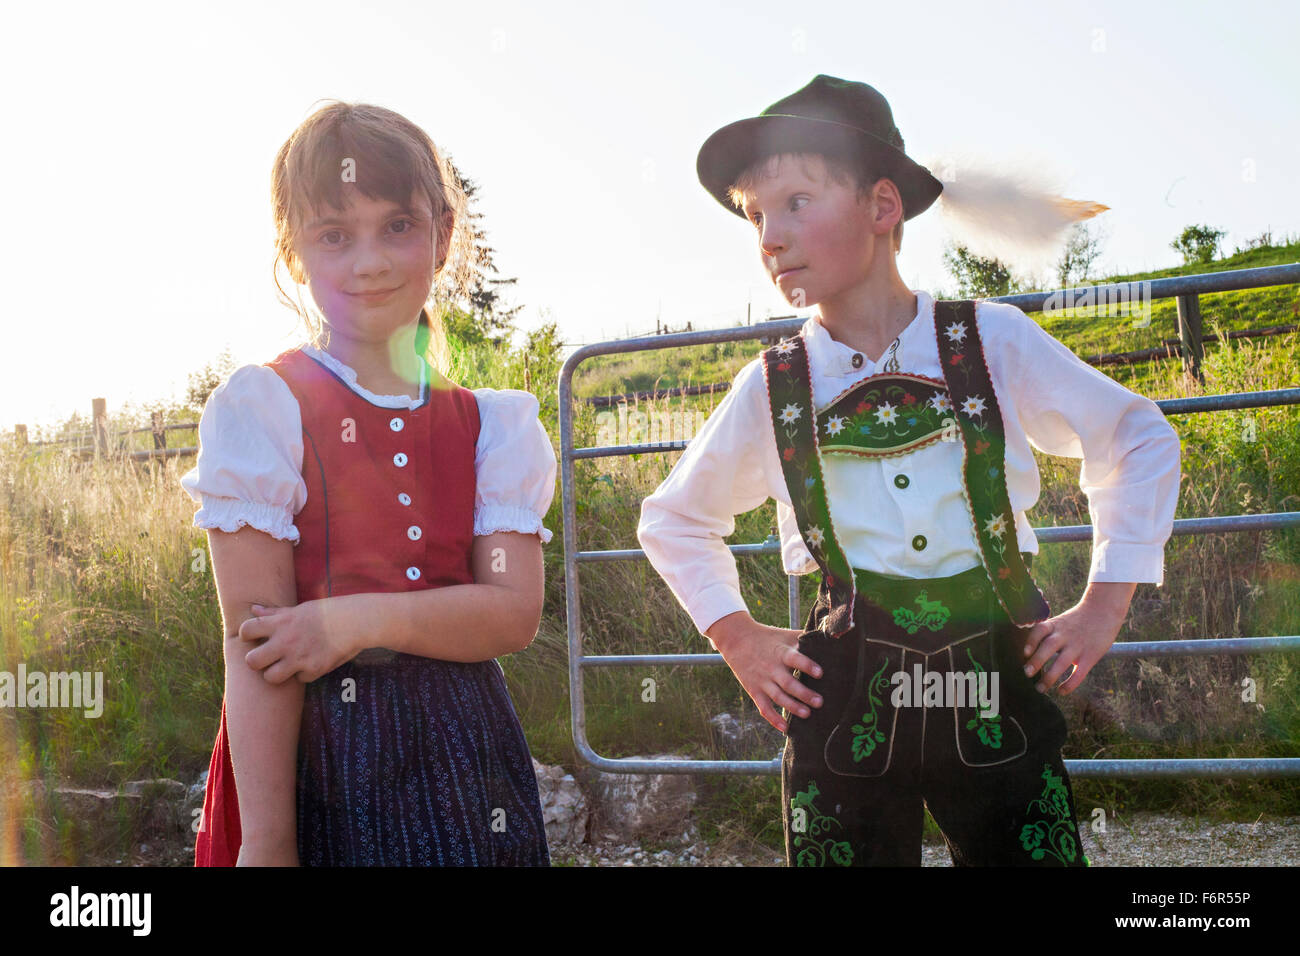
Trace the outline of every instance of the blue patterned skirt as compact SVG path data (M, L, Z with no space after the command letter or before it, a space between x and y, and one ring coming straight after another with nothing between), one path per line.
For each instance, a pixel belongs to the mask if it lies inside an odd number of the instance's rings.
M379 650L386 663L359 663L375 656L369 651L306 686L299 741L297 783L298 847L302 866L547 866L549 859L536 780L529 751L497 661L459 663Z

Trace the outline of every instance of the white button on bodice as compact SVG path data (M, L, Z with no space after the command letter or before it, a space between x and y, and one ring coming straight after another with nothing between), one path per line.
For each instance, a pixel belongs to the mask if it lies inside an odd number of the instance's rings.
M411 503L411 498L408 493L402 492L397 496L399 503L405 506L409 506Z
M394 432L400 432L404 427L404 420L399 417L395 417L390 420L390 429Z
M404 453L400 452L394 455L393 460L394 464L398 467L404 467L408 461L408 456Z
M406 569L406 575L409 580L413 581L418 580L421 574L420 569L413 566Z
M408 537L413 541L419 540L422 534L422 529L418 526L412 525L407 530Z

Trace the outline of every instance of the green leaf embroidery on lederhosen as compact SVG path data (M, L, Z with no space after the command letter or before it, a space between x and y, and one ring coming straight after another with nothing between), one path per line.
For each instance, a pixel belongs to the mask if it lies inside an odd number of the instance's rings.
M1012 621L1023 628L1051 616L1048 603L1030 575L1019 550L1015 522L1006 486L1004 422L986 363L973 300L935 302L935 326L940 362L964 443L963 485L980 553L997 598Z
M851 728L854 735L851 747L851 752L855 762L860 762L874 753L877 745L886 741L886 736L880 728L878 709L883 708L883 696L890 686L890 678L883 674L890 664L890 660L886 658L879 669L870 679L864 689L866 695L867 709Z
M979 741L984 745L992 749L1001 749L1003 736L1000 714L989 717L984 716L979 709L977 700L975 707L975 715L965 723L965 730L974 730ZM987 672L974 657L968 646L966 652L977 678Z
M818 812L814 801L821 793L814 779L810 780L807 789L798 792L790 800L791 824L795 834L791 844L796 851L794 864L798 867L823 867L827 865L850 866L853 860L853 852L850 842L836 838L835 834L842 832L845 828L835 817Z
M1064 865L1073 862L1079 853L1079 847L1076 828L1071 816L1068 793L1061 777L1052 772L1051 764L1045 764L1041 776L1045 783L1040 797L1032 801L1026 809L1026 813L1036 812L1040 819L1022 826L1020 841L1022 848L1029 852L1031 859L1038 861L1049 855Z
M775 441L793 511L802 537L809 552L818 565L830 594L831 606L821 626L829 636L838 637L852 629L856 589L854 575L834 532L824 485L817 435L817 418L814 407L810 371L804 338L799 334L762 352L764 374Z

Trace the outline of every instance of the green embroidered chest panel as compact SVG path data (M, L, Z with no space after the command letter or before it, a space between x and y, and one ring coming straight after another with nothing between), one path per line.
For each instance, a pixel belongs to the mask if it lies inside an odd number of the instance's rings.
M956 440L956 427L946 383L920 375L895 373L872 376L853 385L817 414L820 450L823 455L843 455L871 458L900 457L943 439L947 430L949 440Z

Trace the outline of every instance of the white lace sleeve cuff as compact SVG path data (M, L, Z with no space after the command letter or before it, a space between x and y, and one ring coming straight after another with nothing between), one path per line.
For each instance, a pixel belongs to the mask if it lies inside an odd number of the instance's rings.
M277 540L286 540L297 543L299 539L299 532L293 522L293 517L287 507L228 498L201 495L202 506L194 516L194 527L233 533L247 525L266 533Z
M250 525L280 540L298 541L298 533L292 519L306 503L306 485L301 474L303 450L300 409L291 391L275 371L262 365L241 367L209 396L199 426L199 452L194 467L181 478L182 488L201 506L194 518L195 527L232 532Z
M529 392L511 389L500 390L483 388L474 390L480 413L480 431L476 449L476 491L474 513L474 535L483 535L503 531L539 534L543 545L551 540L554 534L542 524L554 498L557 470L556 459L549 436L539 419L539 404Z
M549 543L554 533L544 527L542 518L529 509L502 505L489 505L475 509L473 534L479 536L501 531L539 534L543 544Z

